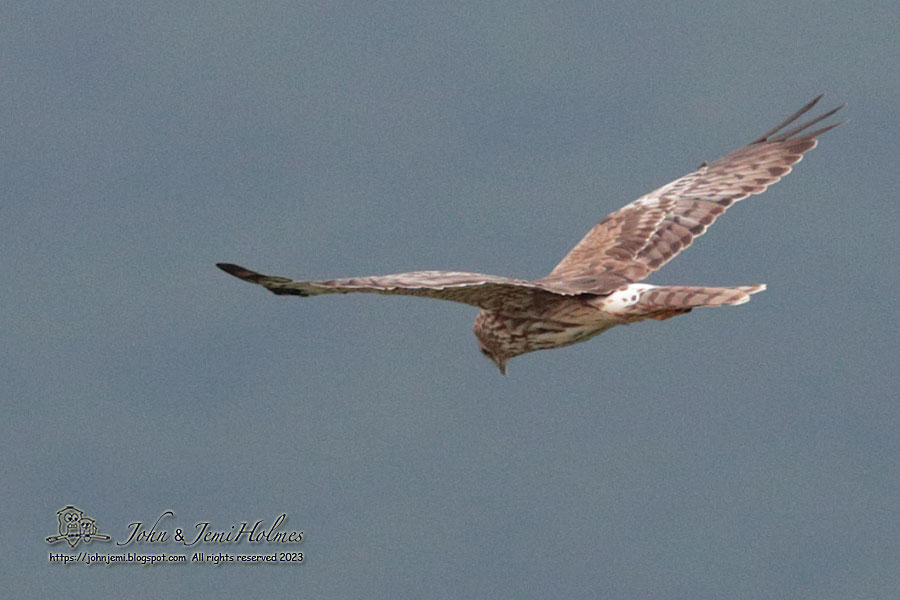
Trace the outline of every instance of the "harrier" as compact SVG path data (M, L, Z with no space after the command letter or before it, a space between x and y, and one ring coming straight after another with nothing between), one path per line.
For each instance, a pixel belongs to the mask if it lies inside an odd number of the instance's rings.
M838 126L842 121L808 132L812 126L832 116L841 106L787 130L822 98L821 94L773 129L747 145L636 200L606 217L590 231L547 276L531 281L466 272L429 271L317 281L299 281L261 274L227 262L216 266L239 279L262 286L276 294L302 296L357 292L419 296L469 304L481 308L473 324L480 350L505 375L509 359L528 352L561 347L588 340L614 326L650 319L661 320L690 312L694 307L736 305L747 302L751 295L766 289L764 285L725 287L660 286L638 283L684 250L733 204L749 195L758 194L790 172L793 165L817 145L817 137Z

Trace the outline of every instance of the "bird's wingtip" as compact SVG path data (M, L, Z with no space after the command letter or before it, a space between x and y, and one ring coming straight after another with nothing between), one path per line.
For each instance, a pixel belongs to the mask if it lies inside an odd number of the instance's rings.
M288 279L271 277L248 269L232 263L216 263L216 266L225 272L235 277L248 282L263 285L267 283L277 283L290 281Z
M279 293L271 286L279 286L283 284L290 283L292 280L282 277L271 276L256 272L232 263L216 263L217 267L227 273L246 282L257 284L268 288L274 292Z
M256 273L238 265L231 263L216 263L216 266L220 269L229 274L242 279L249 275L255 275Z

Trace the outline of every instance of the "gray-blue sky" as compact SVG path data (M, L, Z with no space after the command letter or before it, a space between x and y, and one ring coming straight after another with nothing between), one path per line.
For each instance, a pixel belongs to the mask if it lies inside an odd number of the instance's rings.
M94 597L104 591L140 596L204 590L225 597L256 595L331 597L890 598L900 586L900 452L898 274L898 9L889 3L824 9L820 3L659 3L641 7L596 3L271 3L97 3L42 2L4 6L0 23L0 165L0 215L3 432L4 578L15 596L39 587L45 596ZM223 259L285 276L322 277L440 268L540 277L598 220L617 207L760 134L822 90L826 106L847 101L852 123L830 134L784 182L738 206L651 282L702 284L768 283L769 290L741 308L697 311L686 317L614 330L589 343L515 359L504 379L475 349L471 307L416 299L371 297L280 299L229 278L212 266ZM299 568L244 567L64 568L46 563L57 508L78 505L118 538L129 523L174 510L181 524L271 519L283 512L306 533L307 564Z

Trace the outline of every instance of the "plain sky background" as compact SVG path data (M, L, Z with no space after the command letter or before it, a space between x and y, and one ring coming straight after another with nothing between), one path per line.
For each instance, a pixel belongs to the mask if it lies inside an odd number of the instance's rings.
M899 225L900 9L896 3L510 2L6 2L0 12L0 382L2 386L2 581L8 597L120 597L485 598L815 599L896 598L900 585ZM648 281L716 285L768 283L748 305L615 329L587 343L514 359L506 379L476 350L472 307L428 300L357 295L308 299L279 298L222 274L213 264L225 260L281 276L321 278L432 269L465 270L527 278L542 277L603 215L754 138L824 90L823 110L844 102L850 123L827 135L786 180L736 206L689 250ZM133 521L151 521L171 509L180 528L207 520L220 527L288 514L287 528L305 531L303 566L65 567L47 562L58 510L69 503L81 508L117 540ZM131 548L142 553L183 551L171 546ZM245 545L203 551L270 551Z

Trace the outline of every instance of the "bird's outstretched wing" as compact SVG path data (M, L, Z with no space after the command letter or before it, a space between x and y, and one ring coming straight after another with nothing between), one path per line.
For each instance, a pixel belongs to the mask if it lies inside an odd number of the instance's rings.
M796 127L784 130L807 112L822 98L821 94L779 125L749 144L640 198L608 216L591 230L546 277L537 281L558 290L604 294L624 283L642 280L687 247L732 204L750 195L761 193L791 171L791 166L800 161L804 153L816 146L818 136L842 124L837 123L806 133L809 128L834 114L841 106Z
M316 281L294 281L287 278L264 275L233 264L217 263L220 269L242 280L260 285L278 295L312 296L326 294L359 292L380 294L420 296L463 303L489 310L509 312L534 306L541 302L559 298L560 294L538 283L474 273L435 271L423 271L389 275Z

